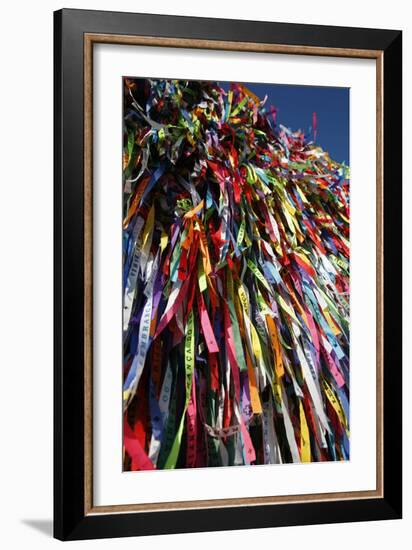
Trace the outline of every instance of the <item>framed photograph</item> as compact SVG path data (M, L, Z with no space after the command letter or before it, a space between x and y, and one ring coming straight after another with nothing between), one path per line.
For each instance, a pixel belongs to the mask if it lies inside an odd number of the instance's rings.
M66 540L401 518L402 509L401 274L402 33L398 31L75 10L55 12L55 361L54 530L56 538Z

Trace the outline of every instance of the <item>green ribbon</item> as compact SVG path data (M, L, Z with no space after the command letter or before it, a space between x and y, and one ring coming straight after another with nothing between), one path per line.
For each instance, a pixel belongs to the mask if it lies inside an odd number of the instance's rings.
M171 450L164 467L166 469L175 469L180 449L183 432L186 413L190 398L193 377L195 358L195 345L194 320L193 308L189 314L186 327L185 346L185 375L186 397L185 404L178 430L175 437Z

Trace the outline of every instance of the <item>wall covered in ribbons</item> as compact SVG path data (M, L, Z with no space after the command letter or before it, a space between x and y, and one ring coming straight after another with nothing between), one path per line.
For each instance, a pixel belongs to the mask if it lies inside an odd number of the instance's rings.
M350 459L349 392L349 219L349 89L136 78L123 78L123 334L123 467L124 471L335 461Z

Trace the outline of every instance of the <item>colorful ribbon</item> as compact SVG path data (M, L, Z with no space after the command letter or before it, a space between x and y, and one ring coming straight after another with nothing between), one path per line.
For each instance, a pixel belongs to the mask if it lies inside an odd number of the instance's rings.
M349 171L303 134L276 124L275 108L266 106L242 84L232 83L228 92L214 82L125 78L124 82L123 225L124 470L130 470L348 460L349 448ZM312 137L316 139L317 125L314 113Z

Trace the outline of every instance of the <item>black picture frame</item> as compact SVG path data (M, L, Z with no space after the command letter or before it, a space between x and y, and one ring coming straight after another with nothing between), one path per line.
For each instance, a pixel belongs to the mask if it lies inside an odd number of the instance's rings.
M402 31L215 19L64 9L54 13L54 182L54 490L54 537L67 540L256 528L327 523L396 519L402 516L402 294L402 159ZM84 101L84 35L92 33L259 43L315 48L347 48L361 50L379 50L383 57L383 240L384 254L383 277L383 457L383 495L379 498L349 499L327 501L286 503L183 510L94 514L85 512L85 454L84 431L85 422L84 351Z

